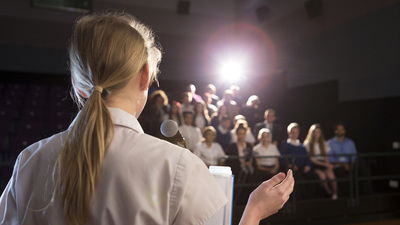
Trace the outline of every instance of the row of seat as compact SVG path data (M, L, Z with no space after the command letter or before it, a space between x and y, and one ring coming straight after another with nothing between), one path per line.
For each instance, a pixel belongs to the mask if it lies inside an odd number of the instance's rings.
M41 139L52 135L66 129L69 125L77 111L77 110L71 99L68 95L67 87L63 86L44 85L17 83L0 84L0 123L2 124L0 132L0 148L2 161L13 161L22 150L31 144Z

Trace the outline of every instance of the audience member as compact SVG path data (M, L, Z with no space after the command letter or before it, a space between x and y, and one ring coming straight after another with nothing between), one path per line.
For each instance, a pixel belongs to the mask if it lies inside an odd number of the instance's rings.
M279 159L280 153L275 145L271 144L271 137L270 132L267 128L263 128L259 131L258 140L261 142L255 146L253 150L253 154L256 158L256 171L257 176L262 180L270 179L274 174L278 173L280 165L279 164ZM257 158L264 156L276 156L272 158Z
M252 166L252 162L251 158L252 154L252 145L249 143L245 142L246 135L248 132L248 130L243 123L239 123L241 124L235 130L236 137L237 142L230 144L228 148L227 155L232 156L236 156L240 157L239 159L235 159L229 160L225 163L232 168L232 171L234 175L238 176L242 170L245 173L252 173L254 172L254 168Z
M203 96L203 99L207 109L209 117L212 118L215 113L217 113L218 109L215 105L212 104L212 99L210 94L206 92L205 92Z
M296 123L292 123L287 127L288 137L287 142L281 145L280 151L282 155L289 155L308 156L307 150L305 149L304 145L300 142L298 138L300 133L300 126ZM311 162L309 157L297 157L293 160L290 156L289 158L283 158L282 165L292 169L296 172L300 172L301 174L305 174L311 171Z
M248 122L249 126L253 128L258 122L262 121L263 117L263 113L261 108L260 107L260 102L261 104L259 97L256 95L251 95L248 99L245 106L241 108L241 114L243 114L246 118Z
M143 130L148 134L157 137L161 137L160 126L165 117L168 113L169 109L168 98L164 91L158 90L154 92L149 96L149 101L143 111L139 120L143 125Z
M267 109L264 113L264 121L256 124L253 129L253 135L257 135L260 129L264 128L268 128L271 132L272 137L271 138L272 142L275 146L279 147L282 141L281 135L282 131L282 128L275 122L276 120L276 113L274 109Z
M348 176L352 168L357 152L355 144L351 139L346 137L346 131L345 127L343 123L336 123L334 129L335 137L328 140L328 144L330 148L330 156L329 158L334 167L334 172L337 178L344 178ZM343 194L347 195L349 190L347 185L343 183L339 183Z
M256 141L254 136L251 131L251 130L248 126L248 124L245 117L241 115L237 115L236 117L235 115L235 123L234 127L231 131L231 143L233 143L237 141L236 129L240 126L241 126L245 127L248 131L246 134L245 141L254 146L255 141Z
M186 112L190 112L194 113L194 105L192 103L192 94L189 92L185 92L182 94L181 103L181 109L182 113Z
M194 154L195 154L208 166L206 167L213 166L222 165L223 160L226 156L226 155L219 143L213 141L216 139L216 130L211 126L206 126L202 131L203 136L203 140L195 149Z
M227 113L227 107L223 105L218 108L218 113L213 115L212 119L211 120L211 125L215 128L217 128L222 117L226 116L230 116ZM230 120L232 121L231 117Z
M219 125L215 128L217 133L216 141L220 144L224 151L227 152L227 150L231 142L231 132L230 134L231 126L231 122L230 118L226 115L220 119Z
M244 99L241 94L240 91L240 87L237 85L231 85L229 89L232 91L233 95L233 101L235 101L236 102L238 107L239 107L239 111L240 109L244 104Z
M191 84L187 86L187 91L191 93L192 95L192 100L195 102L199 102L203 100L201 96L196 94L196 88L194 84Z
M182 124L182 116L180 103L176 101L173 101L171 104L170 109L168 113L164 118L164 120L168 120L166 119L172 120L176 122L177 122L178 126L181 126Z
M185 138L186 146L189 150L193 152L196 147L200 142L202 138L201 131L198 127L195 127L191 124L193 124L193 113L191 112L183 112L183 119L184 123L183 125L179 127L179 130L184 138Z
M225 91L222 99L217 103L217 107L221 107L223 105L227 107L227 113L233 121L233 119L234 117L239 114L239 107L235 101L233 99L234 95L232 91L228 89L228 90Z
M286 171L288 167L289 168L293 169L295 176L298 180L314 179L316 175L313 173L311 173L311 162L309 157L307 151L304 146L298 139L300 132L300 126L296 123L292 123L287 127L288 137L287 142L282 144L280 147L281 156L288 156L282 158L281 163L281 167L283 166ZM300 185L296 192L299 197L302 198L309 197L314 190L310 189L315 187L315 185Z
M337 193L337 185L336 178L333 171L333 166L330 162L327 154L329 153L330 149L324 138L323 132L319 124L313 124L310 128L307 136L304 142L304 146L305 146L310 156L310 159L312 163L312 168L313 172L317 174L319 178L322 182L321 184L324 189L328 195L332 197L333 200L336 200L338 196ZM329 181L330 187L327 180L331 180Z
M207 110L203 101L201 101L195 103L194 108L195 112L194 113L194 118L193 123L192 125L201 129L202 129L205 127L210 125L210 118L209 118Z
M330 161L334 164L335 172L341 170L347 173L350 171L353 162L354 162L357 152L355 144L351 139L346 137L346 131L345 127L343 123L338 123L334 125L335 129L334 132L336 136L328 140L328 144L331 150L330 155Z
M221 99L217 96L216 89L216 88L214 84L208 84L205 89L205 92L210 94L212 99L211 105L212 104L216 106L218 101Z

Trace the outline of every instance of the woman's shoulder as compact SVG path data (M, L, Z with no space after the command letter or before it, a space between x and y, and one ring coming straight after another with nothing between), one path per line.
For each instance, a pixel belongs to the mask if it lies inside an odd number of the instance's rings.
M254 149L258 149L262 147L262 143L261 142L257 144L254 146Z
M62 148L65 139L68 133L68 131L63 131L65 132L58 133L44 139L38 141L32 144L23 150L20 154L21 162L24 163L31 160L41 160L41 158L49 159L57 157Z

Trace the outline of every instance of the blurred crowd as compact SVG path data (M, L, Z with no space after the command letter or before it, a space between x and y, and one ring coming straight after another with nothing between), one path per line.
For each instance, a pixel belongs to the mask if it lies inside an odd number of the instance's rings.
M191 84L181 94L180 101L169 102L167 94L162 90L157 90L149 95L149 101L139 119L145 132L156 137L163 138L160 129L161 123L166 120L172 120L176 122L186 142L186 147L204 161L207 166L216 165L225 165L230 166L237 182L255 181L259 182L268 179L278 172L293 169L296 180L319 179L321 187L325 194L334 200L338 198L338 193L346 195L348 191L345 185L338 187L337 177L342 178L347 176L351 172L357 151L354 142L346 136L345 124L339 122L333 126L335 136L328 140L325 139L323 131L319 124L313 124L308 130L307 137L302 143L299 139L300 127L295 121L286 126L277 122L277 113L274 109L262 106L259 96L251 95L246 101L240 94L240 86L234 85L224 91L222 96L218 96L215 85L211 84L207 85L202 95L197 94L195 85ZM299 188L299 196L306 196L308 187Z

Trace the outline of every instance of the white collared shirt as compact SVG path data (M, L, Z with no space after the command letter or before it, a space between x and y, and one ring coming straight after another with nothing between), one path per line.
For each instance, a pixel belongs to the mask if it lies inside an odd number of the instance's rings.
M253 149L253 154L256 156L279 156L281 155L279 151L275 145L271 143L268 146L268 148L266 148L261 144L263 143L258 143ZM276 162L276 158L260 158L260 165L267 166L274 166Z
M202 161L189 151L143 133L142 129L135 117L121 109L109 108L115 127L114 137L105 157L96 190L92 198L92 203L90 221L95 225L126 224L144 225L151 224L202 224L226 203L227 199ZM13 175L3 193L0 199L0 224L54 224L61 225L65 224L61 200L60 196L55 195L53 202L51 199L54 188L53 170L55 162L61 150L63 142L69 131L68 130L29 146L19 156L15 164Z
M288 143L295 146L300 146L301 144L299 140L297 139L298 140L293 140L289 138L288 140L287 138L287 143Z
M207 142L203 142L198 145L194 151L194 153L208 165L212 165L214 166L218 165L218 161L222 158L226 157L226 155L223 150L220 144L215 142L213 142L209 148L206 143Z

